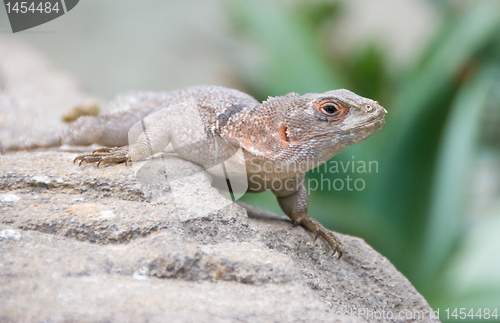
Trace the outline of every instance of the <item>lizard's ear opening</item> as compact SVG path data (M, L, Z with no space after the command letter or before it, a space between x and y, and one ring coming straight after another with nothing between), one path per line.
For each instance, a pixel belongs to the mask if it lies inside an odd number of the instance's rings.
M282 140L286 142L290 142L291 140L289 136L289 130L287 126L283 124L281 125L280 126L280 131L279 129L281 136Z

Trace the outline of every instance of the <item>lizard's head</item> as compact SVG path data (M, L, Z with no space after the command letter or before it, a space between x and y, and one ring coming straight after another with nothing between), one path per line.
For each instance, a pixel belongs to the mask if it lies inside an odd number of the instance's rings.
M341 89L318 94L312 93L301 96L295 94L289 95L294 107L287 112L282 110L284 122L290 144L296 143L304 146L305 142L311 144L307 146L318 148L309 152L314 159L323 161L327 160L348 146L359 143L381 128L385 121L384 117L387 111L375 101L360 96L348 90Z
M356 144L362 141L382 127L386 110L375 101L359 96L352 92L342 89L320 93L311 93L301 96L295 93L291 93L281 97L270 98L260 105L249 108L245 117L236 120L230 127L226 125L229 133L227 137L237 137L244 149L252 155L301 167L301 173L325 162L348 146Z

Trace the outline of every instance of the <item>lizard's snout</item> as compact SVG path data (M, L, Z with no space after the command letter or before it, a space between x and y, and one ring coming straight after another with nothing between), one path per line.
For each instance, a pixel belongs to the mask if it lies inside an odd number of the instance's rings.
M375 120L384 119L385 115L387 114L387 110L385 108L378 104L378 102L374 101L373 104L370 104L366 106L366 110L370 113L371 113L371 120Z
M362 116L359 125L360 128L373 129L372 131L378 130L382 127L385 122L385 117L387 110L380 105L376 101L372 101L364 106L365 113L363 118Z

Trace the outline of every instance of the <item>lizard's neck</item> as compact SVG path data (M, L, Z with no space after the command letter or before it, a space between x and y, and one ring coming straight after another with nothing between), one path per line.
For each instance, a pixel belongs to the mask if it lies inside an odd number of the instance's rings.
M308 136L303 134L311 131L309 124L301 124L298 117L293 115L295 94L291 94L284 97L276 98L264 102L259 106L254 107L243 113L241 118L237 118L228 122L230 130L227 135L238 140L245 153L245 158L250 168L250 172L257 172L264 169L268 173L278 174L284 178L291 177L305 172L325 162L338 152L328 148L327 136Z

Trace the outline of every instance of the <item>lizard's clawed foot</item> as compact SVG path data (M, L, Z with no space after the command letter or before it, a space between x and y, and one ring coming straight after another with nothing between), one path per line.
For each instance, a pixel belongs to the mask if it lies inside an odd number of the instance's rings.
M79 162L79 165L86 163L97 163L97 168L102 164L112 164L121 163L125 162L127 164L131 161L127 154L129 150L128 146L124 146L122 147L117 147L109 148L105 147L94 150L91 154L85 154L78 156L74 159L74 163Z
M303 215L293 222L294 227L299 225L305 228L311 232L315 234L315 241L319 235L326 241L331 248L333 253L332 254L333 256L336 252L338 254L338 258L341 258L343 252L342 249L342 245L339 239L337 238L335 233L327 229L323 226L317 221L311 217L307 215Z

